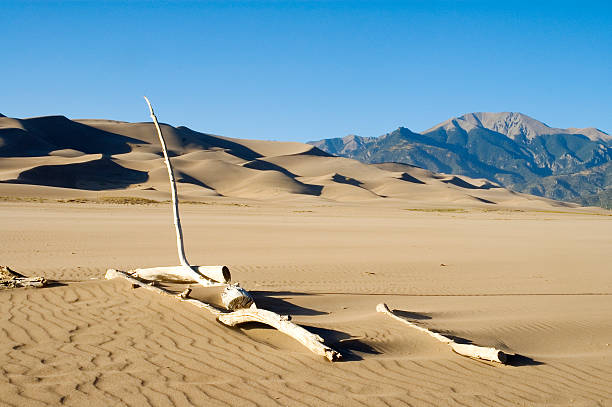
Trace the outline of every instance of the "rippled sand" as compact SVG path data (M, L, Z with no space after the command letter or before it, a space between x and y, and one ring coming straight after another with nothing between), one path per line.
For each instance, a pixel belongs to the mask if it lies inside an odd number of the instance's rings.
M612 404L612 217L602 212L567 209L558 211L419 208L396 201L384 205L323 202L263 202L219 200L215 204L182 206L187 255L193 264L228 264L236 281L253 293L259 306L292 315L295 322L318 334L345 356L344 361L331 364L279 332L257 325L228 330L201 309L140 289L132 290L127 282L102 279L107 268L121 269L177 264L169 206L0 202L0 262L26 275L42 275L59 282L51 288L0 290L0 405L15 406L70 405L76 406L301 405L347 406L460 405L468 406L561 405L595 406ZM452 353L448 347L375 311L376 304L383 301L426 327L519 355L506 367L468 359Z

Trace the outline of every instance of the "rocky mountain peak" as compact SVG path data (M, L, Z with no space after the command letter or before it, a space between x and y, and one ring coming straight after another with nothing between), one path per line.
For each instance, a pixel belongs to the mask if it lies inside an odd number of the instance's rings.
M418 166L432 171L487 179L518 191L559 199L571 200L582 203L604 205L612 186L612 136L595 128L555 128L519 112L474 112L449 119L420 134L403 127L375 138L349 137L323 140L311 143L329 153L372 163L394 162Z
M612 142L612 136L600 130L593 128L570 128L566 129L550 127L546 124L520 112L477 112L473 113L468 113L458 117L452 118L424 132L426 133L440 129L449 130L453 128L459 128L467 132L471 131L475 128L484 128L504 135L514 140L518 138L524 138L528 140L532 140L540 136L556 134L578 134L583 135L593 141L602 141L606 143Z

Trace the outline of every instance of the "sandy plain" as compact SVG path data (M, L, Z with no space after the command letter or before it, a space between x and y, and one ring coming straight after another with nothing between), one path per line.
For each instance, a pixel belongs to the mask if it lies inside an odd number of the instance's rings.
M323 336L327 344L344 353L344 361L332 363L316 356L282 333L256 324L231 330L216 322L212 316L192 306L139 289L132 290L126 281L104 281L105 270L177 264L169 204L142 205L8 202L0 203L0 260L16 270L31 276L42 275L59 283L44 289L17 289L0 291L0 405L14 406L72 405L79 406L295 405L367 406L443 405L536 406L553 405L600 406L612 404L612 216L602 211L575 209L460 208L412 207L402 200L379 203L266 202L220 198L205 204L182 204L187 256L193 264L228 264L234 280L253 293L259 306L293 316L294 321ZM378 302L384 302L425 327L520 355L506 366L472 360L452 353L446 346L375 311Z

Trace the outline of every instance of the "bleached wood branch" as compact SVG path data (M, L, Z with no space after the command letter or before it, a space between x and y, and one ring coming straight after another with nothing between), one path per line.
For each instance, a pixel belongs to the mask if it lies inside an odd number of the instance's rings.
M463 344L457 343L450 338L417 325L405 318L394 314L385 303L379 303L375 309L379 312L384 313L397 320L429 335L441 342L449 345L453 351L461 355L473 358L481 359L505 364L507 361L507 354L498 349L490 347L484 347L471 344Z
M227 285L221 294L221 299L223 304L228 310L232 311L244 308L248 308L254 305L254 300L250 294L244 289L237 285Z
M123 278L128 281L133 285L142 287L155 293L173 297L180 301L187 302L197 307L205 309L215 315L220 322L228 326L233 326L244 323L251 322L259 322L270 326L290 336L302 344L314 353L324 357L331 361L335 361L341 359L341 354L325 345L322 338L291 322L289 317L280 315L271 311L257 308L253 305L249 308L245 308L230 312L226 312L218 308L204 302L194 299L188 298L190 289L188 289L179 294L175 294L160 287L155 286L154 283L146 283L123 272L113 269L109 269L106 274L105 279Z
M150 269L138 269L136 273L144 278L148 274L154 274L158 280L177 278L183 281L188 280L196 282L204 286L217 285L213 282L225 283L230 281L230 277L229 270L224 266L200 266L196 269L190 265L186 258L184 247L183 236L179 212L177 189L172 167L168 154L165 140L151 104L146 95L144 98L147 104L160 141L169 178L173 208L173 217L176 235L177 250L180 266L165 268L161 267Z
M341 359L341 354L324 344L324 340L319 336L308 331L302 327L293 323L286 317L267 310L255 308L238 309L232 313L222 314L218 316L218 320L226 325L233 326L248 322L260 322L268 325L290 336L315 353L326 358L330 361L335 361Z
M211 312L223 323L230 326L252 321L259 322L269 325L294 338L315 353L325 357L331 361L340 359L341 355L337 352L323 344L323 339L290 322L289 318L281 316L270 311L257 308L252 297L248 292L237 285L224 284L230 282L231 278L229 271L226 266L191 266L186 259L179 213L177 190L172 168L163 136L149 99L145 97L153 121L162 147L170 183L173 207L173 214L180 266L145 268L136 269L131 271L131 275L112 269L107 270L106 279L120 277L129 281L135 286L140 286L161 294L173 296L181 301L185 301ZM226 313L211 305L200 301L188 298L190 289L176 295L154 285L155 281L182 282L197 282L205 286L216 285L226 285L221 297L223 305L229 310L234 312ZM150 285L145 283L137 278L153 281Z
M145 95L145 99L150 111L150 116L154 123L162 148L171 186L171 192L173 207L173 215L176 234L178 255L180 263L183 266L190 267L185 255L182 231L179 213L177 194L177 190L172 168L167 151L166 144L160 127L151 104L147 97Z
M185 266L169 266L165 267L139 268L130 270L130 274L146 280L155 281L189 283L198 283L209 286L218 285L226 285L231 279L229 269L225 266L191 266L192 271L186 271ZM212 281L205 280L199 282L198 278L202 280L202 276ZM194 273L193 270L197 270L198 273Z

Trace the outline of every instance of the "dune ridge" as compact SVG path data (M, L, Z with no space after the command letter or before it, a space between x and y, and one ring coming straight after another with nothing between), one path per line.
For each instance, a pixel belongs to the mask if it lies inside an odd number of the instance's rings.
M511 192L493 183L484 180L434 173L414 166L398 164L364 164L354 160L332 156L310 145L301 143L234 139L197 132L185 127L173 127L162 123L162 127L180 186L179 193L188 200L204 200L213 197L225 197L261 200L290 199L379 202L385 199L396 199L420 202L437 202L449 204L504 205L567 206L571 205ZM16 195L31 196L33 189L45 196L74 196L74 190L82 191L82 197L117 195L163 200L168 199L168 189L162 155L152 123L131 123L106 120L70 120L60 115L24 119L0 118L0 195ZM37 189L30 186L47 187Z

